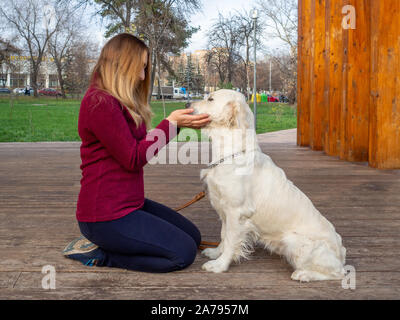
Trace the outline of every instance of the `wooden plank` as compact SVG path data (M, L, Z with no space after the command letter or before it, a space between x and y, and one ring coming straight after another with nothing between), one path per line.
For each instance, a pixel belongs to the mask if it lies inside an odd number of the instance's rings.
M312 39L312 0L302 0L299 3L299 54L298 73L300 77L298 86L299 90L298 103L298 112L297 110L298 117L297 144L301 146L310 146L310 113L311 93L312 67L313 69L312 60L313 53L311 49Z
M310 20L311 12L311 6L312 0L299 0L299 28L298 53L299 57L298 68L298 109L297 113L298 119L297 142L298 146L309 146L310 142L310 133L309 129L310 121L310 113L311 91L310 85L311 81L312 55L311 50L311 18Z
M37 227L38 223L23 225L20 227L16 227L13 233L9 234L9 227L0 227L0 240L3 245L12 246L25 246L30 247L50 245L55 238L59 239L60 244L58 252L61 252L68 243L81 234L76 222L72 217L69 221L68 227L64 227L67 222L50 225L50 223L46 224L40 229ZM400 224L400 220L359 220L357 221L341 219L334 219L328 216L334 225L338 233L345 237L372 237L376 238L397 237ZM220 235L220 229L216 213L210 221L202 216L195 216L187 214L187 217L197 225L204 239L212 241L216 238L219 239ZM62 234L59 233L62 229Z
M302 123L303 119L302 114L303 95L304 74L304 70L303 61L305 45L304 44L304 31L303 33L304 23L303 7L304 5L303 0L298 0L298 10L297 14L298 18L298 31L297 29L298 34L297 55L297 128L302 128L303 127ZM297 129L297 145L301 145L300 140L301 142L301 131Z
M311 91L310 114L310 147L314 150L323 150L323 125L326 113L324 101L324 92L326 72L326 66L325 51L326 47L325 24L325 1L312 0L311 16L312 18L312 42L311 46L312 54L312 68Z
M23 253L29 255L33 248L37 248L42 253L50 256L49 252L46 253L46 250L51 250L53 255L61 257L60 253L70 239L64 236L53 239L52 243L36 241L13 243L2 243L0 248L9 254L17 256L17 252ZM355 249L355 252L351 251L349 252L358 258L362 258L362 255L356 254L360 250L366 248L382 248L395 248L400 247L400 235L396 236L390 236L372 237L369 239L364 236L353 236L345 234L347 235L342 235L347 247ZM221 224L216 216L199 216L196 218L190 218L194 223L199 225L203 230L202 235L205 241L206 240L216 241L220 239L220 232ZM381 250L381 252L373 252L373 255L385 256L392 257L400 253L393 250L392 251ZM259 255L268 259L275 256L270 256L264 250L262 245L256 247L256 255ZM14 253L12 252L14 248Z
M193 273L181 272L179 271L172 274L152 274L152 277L142 277L142 272L110 273L76 272L71 273L57 272L56 277L56 284L59 289L80 288L106 288L110 289L117 288L133 289L140 288L162 288L166 287L187 289L192 288L205 289L209 290L222 289L228 290L233 289L251 290L264 289L276 287L283 287L287 290L293 290L305 288L330 288L336 290L343 290L340 280L320 282L301 283L290 279L290 273L284 272L272 272L266 274L262 272L249 272L249 277L244 278L241 274L225 273L216 274L214 273L206 273L211 286L204 283L204 276L205 272ZM373 283L373 288L384 288L390 286L396 288L400 288L400 277L392 278L389 274L378 272L356 272L356 285L358 289L369 288ZM15 286L16 289L40 289L43 274L38 272L22 272Z
M38 271L44 266L49 264L55 266L57 270L65 271L84 270L88 269L79 262L65 258L62 254L62 250L68 242L61 238L51 243L42 243L38 242L34 243L20 243L18 246L14 245L2 245L1 248L4 258L0 263L0 272L11 271L17 272L28 271ZM349 237L347 236L343 238L343 243L347 250L347 257L346 264L354 265L360 271L397 271L400 265L400 241L399 237L389 238L390 237L375 238L371 240L366 237ZM256 272L262 267L263 272L270 272L282 270L288 271L292 270L289 264L283 258L274 254L272 255L260 245L259 245L248 261L244 260L239 264L233 263L235 267L228 272L239 273ZM185 272L202 272L201 267L208 259L202 256L199 250L195 263L185 270ZM218 232L208 235L203 233L203 238L213 241L219 241L219 229ZM104 272L109 268L95 268L94 271ZM390 251L385 249L390 247Z
M341 103L340 122L340 147L339 156L341 160L346 158L346 150L347 138L348 140L347 134L349 131L347 119L348 119L349 108L348 107L348 73L349 53L348 55L349 47L349 29L345 29L344 30L342 26L342 85L341 89L342 89L341 95L342 99ZM343 0L343 6L348 5L350 0ZM342 19L344 14L341 14Z
M356 29L345 29L347 54L345 73L346 98L345 107L345 112L342 117L344 131L342 133L340 158L349 161L368 161L369 139L368 141L369 121L369 109L370 99L369 95L370 81L370 0L347 0L345 3L354 7L356 14Z
M52 248L47 248L47 252L43 252L43 256L36 257L33 262L29 262L28 259L22 260L21 256L12 262L16 266L13 270L10 265L2 264L0 267L0 281L3 287L14 287L19 277L20 272L41 272L44 265L51 265L55 267L56 272L70 273L83 272L102 274L114 273L119 274L141 274L142 278L146 278L150 283L152 279L152 274L142 273L134 271L115 268L99 267L88 267L81 264L80 262L65 258L62 255L54 256ZM237 279L241 278L244 280L254 273L260 273L266 276L276 273L281 273L282 277L289 278L294 269L282 258L275 255L270 255L264 251L261 253L256 253L251 256L249 260L242 261L239 263L232 263L229 269L225 274ZM373 272L377 274L386 274L391 276L399 281L400 277L398 272L400 265L400 255L384 256L369 256L365 254L360 254L357 256L348 256L346 259L346 265L353 266L357 272ZM201 266L209 260L199 254L193 264L177 274L174 273L169 276L173 278L183 274L189 274L194 277L198 274L203 280L209 274L201 269ZM230 284L234 287L238 284L234 281ZM398 250L399 246L394 248Z
M326 133L326 142L324 145L324 150L328 155L335 156L340 156L341 141L340 138L340 122L343 97L342 98L343 91L342 87L343 83L342 79L343 75L343 38L342 17L341 12L343 5L343 0L329 0L329 5L327 8L328 15L327 28L327 33L329 44L329 71L328 106L329 111L328 118L328 127Z
M330 119L330 78L329 74L330 70L330 19L331 4L332 5L330 0L325 0L325 19L324 17L325 26L324 35L325 39L324 62L324 72L325 70L324 79L323 102L323 108L322 129L322 150L329 149L330 139L329 135Z
M369 162L372 167L383 169L389 169L400 168L400 2L396 0L388 0L386 1L371 1L371 27L372 54L371 63L372 72L371 89L370 131L369 132L370 140L369 149L370 147Z
M0 271L0 293L2 288L14 288L17 281L21 274L21 272L15 272L15 270L11 270L7 272L4 272Z
M147 299L168 297L233 299L260 298L292 298L297 299L325 297L331 299L389 298L398 296L400 238L398 232L400 225L398 193L400 170L379 171L368 167L361 163L348 163L305 148L297 147L295 143L296 135L292 135L293 140L282 143L262 143L262 147L300 189L310 197L316 206L334 225L343 238L343 242L348 250L347 264L355 266L357 273L358 289L353 292L341 289L340 282L318 283L300 285L290 280L291 267L281 258L258 247L249 261L233 264L228 273L221 275L212 275L201 270L201 265L208 259L198 254L194 263L188 268L179 272L166 275L167 281L158 276L153 280L153 274L140 273L112 268L88 268L78 262L63 257L61 252L67 243L80 234L75 218L76 201L79 190L79 145L66 148L37 144L30 147L26 144L14 144L12 148L0 144L0 240L3 258L0 262L0 297L36 299L85 298ZM199 171L204 165L157 165L145 167L145 189L147 196L172 208L190 199L203 188L199 180ZM221 223L206 198L181 212L198 226L205 240L219 241ZM47 291L40 288L42 276L41 269L46 264L54 265L59 276L60 285L57 290ZM285 141L279 139L278 134L274 133L274 141ZM182 277L182 286L175 286Z
M160 300L214 300L278 300L276 299L289 300L327 299L348 300L373 299L380 300L399 299L400 295L400 289L396 287L376 288L370 287L353 290L346 290L339 288L309 288L304 283L302 288L291 289L285 290L281 287L269 287L264 289L246 290L240 289L210 288L154 287L130 288L110 288L106 287L100 288L68 288L61 290L25 289L0 289L0 299L7 299L18 300L22 299L37 300L70 300L74 299L87 300L154 300L154 306L158 306Z

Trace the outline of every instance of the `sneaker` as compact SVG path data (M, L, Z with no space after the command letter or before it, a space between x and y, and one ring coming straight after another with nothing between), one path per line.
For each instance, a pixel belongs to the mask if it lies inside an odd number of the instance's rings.
M85 263L84 264L84 265L92 267L92 266L96 266L99 260L100 259L90 259Z
M74 240L69 244L67 246L63 251L64 256L68 258L80 261L83 264L87 266L93 266L98 265L99 261L103 259L103 253L101 249L96 245L92 243L88 240L82 236Z
M66 256L79 253L86 253L98 248L98 246L97 246L88 240L83 236L82 236L78 238L77 238L68 244L63 251L63 254Z

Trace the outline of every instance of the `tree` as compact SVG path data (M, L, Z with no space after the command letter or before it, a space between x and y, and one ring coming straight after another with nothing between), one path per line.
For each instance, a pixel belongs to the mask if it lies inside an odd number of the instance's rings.
M249 101L250 98L250 75L251 59L250 61L251 50L254 46L254 21L251 16L247 13L243 13L237 12L237 20L240 36L241 34L240 41L241 51L245 53L240 55L243 62L245 71L246 87L247 97ZM260 38L264 30L263 23L257 23L256 28L256 36L258 36L256 40L257 48L261 49L262 43Z
M53 6L47 6L48 9L54 9L54 11L46 14L42 3L37 0L12 0L0 7L0 14L10 27L22 40L27 49L30 60L32 72L31 77L31 83L34 90L35 97L38 97L38 80L41 64L45 54L49 40L56 31L59 26L59 20L55 19L56 13L56 4L52 2Z
M151 82L151 86L153 86L156 67L160 74L163 68L171 72L171 68L169 68L167 55L170 53L176 54L181 50L187 47L188 41L191 37L193 33L197 32L197 28L190 27L185 15L185 13L192 12L192 10L199 7L199 2L196 0L187 1L169 0L140 0L139 12L136 17L135 22L137 34L147 42L152 53L153 60L152 64L153 66Z
M95 3L100 6L98 13L104 18L110 21L107 27L106 37L123 32L129 32L141 38L146 41L152 54L152 66L151 91L152 93L156 69L161 73L161 68L168 68L168 59L164 56L168 53L174 53L184 48L188 45L188 40L197 29L189 26L187 16L200 8L200 0L80 0L79 4Z
M65 59L64 80L65 89L74 94L79 94L85 91L88 87L90 74L95 62L95 57L98 56L98 51L97 44L92 43L89 38L75 39L69 48Z
M186 62L185 64L184 59L180 58L177 64L175 71L170 76L170 80L175 81L176 85L180 87L186 87L190 92L203 93L204 91L204 77L199 63L196 64L193 60L191 54L187 54Z
M297 56L295 56L286 52L275 52L271 57L273 64L279 71L281 77L282 87L282 91L287 95L290 104L295 104L297 96Z
M197 93L203 94L204 92L205 80L200 67L200 64L197 64L196 72L195 73L192 81L193 83L193 88L196 92Z
M207 60L210 62L214 60L216 66L220 75L221 82L225 83L225 77L222 73L226 73L226 80L228 83L232 83L234 68L235 64L240 57L239 52L241 40L241 30L239 26L237 16L229 16L226 18L221 14L219 14L218 20L214 23L209 32L209 45L210 53Z
M98 0L93 1L100 6L98 13L104 18L106 18L111 21L107 26L107 30L105 36L107 38L111 37L112 35L117 34L122 32L133 33L135 32L135 27L133 21L136 12L139 5L139 1L135 0L116 1Z
M191 54L188 54L187 57L187 62L186 64L184 77L183 81L184 85L183 86L187 88L188 95L192 90L193 90L195 78L195 67L192 62L192 58Z
M269 31L268 36L271 37L280 39L285 44L289 47L291 54L297 52L298 22L298 0L258 0L258 5L263 17L265 17L263 22Z
M296 102L297 84L297 55L298 5L297 0L258 0L258 5L265 18L264 24L265 24L268 30L270 30L269 36L279 39L286 45L289 53L287 54L280 52L278 54L269 52L269 54L276 57L274 61L279 67L285 78L283 80L284 89L289 97L289 103L293 104Z
M58 79L63 98L66 98L65 82L64 77L65 72L68 60L67 57L71 49L78 37L83 38L82 34L85 29L82 24L82 18L78 16L76 11L67 3L64 3L62 11L64 16L60 17L60 26L49 40L48 45L48 51L53 59L56 66Z
M219 82L221 83L225 83L226 76L227 72L227 55L228 57L227 49L223 48L211 48L206 55L205 60L206 58L206 63L210 73L217 73L219 78Z
M267 56L257 62L257 89L264 91L269 91L270 87L274 91L279 91L284 86L283 82L284 76L278 66L275 62L275 57ZM250 76L252 77L254 76L253 69L251 67ZM272 67L272 72L270 73L270 67ZM271 60L274 63L270 64ZM271 73L271 83L270 80L270 75Z
M194 91L197 93L202 92L204 87L204 79L201 73L200 67L198 63L197 68L196 67L193 62L191 54L189 54L187 59L187 63L185 68L185 72L183 76L182 82L183 86L187 88L188 92L192 92Z
M186 66L182 59L180 59L175 72L175 69L172 74L171 72L170 75L171 80L175 81L177 86L182 87L184 87L186 82Z

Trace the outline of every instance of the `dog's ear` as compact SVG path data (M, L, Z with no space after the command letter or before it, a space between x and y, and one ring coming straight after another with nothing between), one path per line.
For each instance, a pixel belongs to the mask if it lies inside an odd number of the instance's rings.
M226 107L227 113L227 123L229 128L233 128L238 127L240 126L239 119L238 120L239 107L238 103L236 101L232 101L228 103Z
M243 103L239 101L232 101L227 104L227 119L228 127L233 128L237 128L248 129L249 127L246 116L246 111L244 107L239 104Z

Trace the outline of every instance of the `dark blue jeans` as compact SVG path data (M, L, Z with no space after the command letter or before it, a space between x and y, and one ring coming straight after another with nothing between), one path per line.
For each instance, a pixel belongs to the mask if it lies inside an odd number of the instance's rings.
M195 259L198 247L201 241L201 236L197 227L187 219L172 209L146 198L143 207L119 219L105 222L79 222L79 226L82 233L86 238L101 248L103 257L98 261L97 266L107 266L147 272L168 272L182 269L192 264Z

